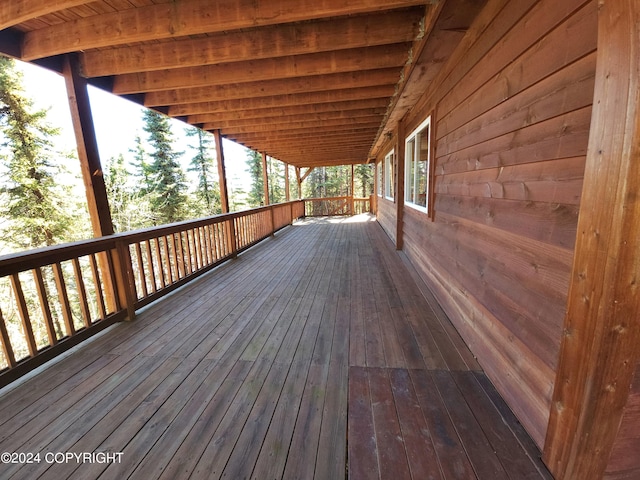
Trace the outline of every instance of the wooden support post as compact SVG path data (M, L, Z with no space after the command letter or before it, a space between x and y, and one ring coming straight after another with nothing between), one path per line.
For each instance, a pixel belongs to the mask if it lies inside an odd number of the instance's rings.
M63 66L63 74L65 81L81 169L88 205L88 209L94 237L99 237L113 234L114 231L99 154L87 87L87 81L80 74L80 67L78 59L75 55L70 54L65 56ZM107 261L105 255L98 255L98 262L106 285L105 294L107 304L110 310L114 310L116 293L115 288L109 280Z
M295 167L296 179L298 191L298 199L301 200L302 198L301 184L302 184L301 174L301 170L300 167Z
M396 220L396 250L403 250L403 224L405 189L405 134L404 119L398 122L395 154L395 160L396 164L394 170L396 177L390 181L395 182ZM379 167L382 168L382 162Z
M262 169L263 179L264 201L265 206L270 204L269 193L269 185L267 165L267 156L265 152L261 152Z
M82 175L85 187L93 232L95 237L110 235L114 232L99 154L87 88L87 82L79 73L79 63L76 56L66 55L64 61L63 75L65 79L71 114L76 140Z
M350 191L351 201L350 203L351 215L355 214L354 197L355 196L354 189L355 181L354 183L354 178L355 168L354 164L351 164L351 172Z
M285 168L285 199L288 203L290 200L290 192L289 171L289 165L290 164L286 163L284 164Z
M215 143L217 159L217 166L218 170L220 194L222 213L229 213L228 187L227 183L226 174L224 154L221 133L219 129L213 132L214 134Z
M597 67L592 118L570 288L549 424L543 458L556 478L602 478L607 468L613 445L620 431L623 410L628 400L634 373L640 359L640 294L638 278L640 257L640 134L640 3L633 1L599 0Z

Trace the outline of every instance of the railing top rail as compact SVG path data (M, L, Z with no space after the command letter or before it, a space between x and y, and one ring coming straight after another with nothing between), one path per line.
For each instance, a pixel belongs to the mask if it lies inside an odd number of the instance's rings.
M59 262L116 248L116 242L124 240L129 243L133 243L198 227L222 222L272 209L281 206L300 202L300 199L288 202L260 207L231 213L215 215L194 220L190 220L132 231L120 233L104 237L89 239L0 256L0 277L2 277L46 265L50 265Z

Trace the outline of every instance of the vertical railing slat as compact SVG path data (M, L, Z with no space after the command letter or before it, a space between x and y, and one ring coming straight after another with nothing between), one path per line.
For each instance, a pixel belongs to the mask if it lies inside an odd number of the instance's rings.
M80 302L80 306L82 318L85 325L85 327L89 327L91 323L91 315L89 309L86 290L81 268L78 258L73 258L72 261L76 285Z
M68 296L68 294L61 264L59 262L52 265L54 274L54 279L58 293L58 296L62 311L63 318L65 326L65 334L69 337L75 334L75 327L73 324L73 319L72 312Z
M37 348L26 301L20 280L17 273L10 276L12 288L16 300L18 311L20 317L30 357L36 356Z
M150 241L146 239L145 243L147 266L149 271L151 291L154 294L157 290L156 277L153 258L153 254Z
M57 336L54 325L45 284L40 266L32 270L33 274L37 293L49 341L49 345L55 345L57 342Z
M99 315L100 315L100 319L104 319L107 315L105 302L103 297L104 293L102 288L101 277L96 258L95 253L88 256L93 280L95 288L96 297Z
M145 274L141 242L135 242L134 247L136 254L136 260L138 267L138 274L139 282L142 293L142 299L148 296L147 282Z
M2 347L5 358L10 368L12 368L16 365L16 361L15 357L8 333L3 315L0 309L0 339L2 343Z

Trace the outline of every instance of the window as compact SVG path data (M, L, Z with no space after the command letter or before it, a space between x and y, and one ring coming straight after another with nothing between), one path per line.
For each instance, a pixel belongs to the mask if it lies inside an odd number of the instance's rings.
M383 188L383 172L382 170L383 162L381 161L376 164L376 173L377 179L376 177L377 183L376 187L377 189L377 195L381 197L382 196Z
M394 200L394 152L393 149L390 153L385 156L384 163L384 193L386 198L390 200Z
M431 118L429 117L415 130L406 138L405 153L405 204L426 212L430 214L432 207L430 199L431 190L430 185L431 180L430 135L431 130L430 125Z

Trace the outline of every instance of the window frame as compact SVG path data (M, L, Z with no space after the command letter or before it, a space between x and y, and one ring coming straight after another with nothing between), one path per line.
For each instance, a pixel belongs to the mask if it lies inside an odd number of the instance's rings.
M376 163L376 193L378 197L383 197L384 188L383 169L383 160L381 160Z
M393 148L389 153L386 154L383 160L384 166L384 188L383 192L386 199L391 201L395 201L395 186L394 182L395 170L394 166L395 160L395 152Z
M405 181L404 204L412 208L427 214L431 219L433 215L433 151L432 153L433 144L432 115L430 115L405 138ZM417 202L417 197L421 192L417 192L417 185L419 176L417 168L412 169L412 164L417 163L414 159L419 158L420 148L419 135L426 129L428 129L427 138L428 143L427 150L425 188L425 204L424 206ZM414 172L413 179L410 175Z

